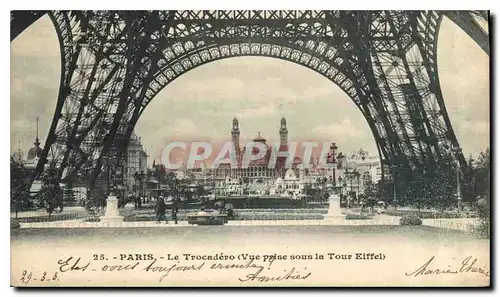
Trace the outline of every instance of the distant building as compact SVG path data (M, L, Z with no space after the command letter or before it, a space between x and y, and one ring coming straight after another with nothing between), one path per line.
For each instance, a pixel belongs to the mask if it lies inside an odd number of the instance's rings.
M368 152L364 151L363 149L359 149L346 156L344 168L341 177L343 179L344 193L347 194L351 193L351 196L356 197L365 191L366 187L372 183L377 183L382 177L382 169L379 156L370 156Z
M214 174L216 179L224 179L227 177L239 179L243 180L247 184L253 184L260 183L271 184L279 177L284 177L286 169L285 164L286 158L282 157L278 157L274 168L268 168L271 155L271 149L267 144L266 139L262 137L260 133L252 141L256 143L262 143L268 148L265 156L258 160L251 160L247 168L243 167L243 155L244 157L246 147L241 148L240 143L240 132L238 119L234 118L232 124L231 137L236 150L237 168L231 168L230 164L222 164L215 170ZM282 118L280 122L279 134L280 138L279 152L288 151L288 132L286 119ZM295 157L291 167L298 172L298 165L302 163L302 159L299 157ZM251 154L256 154L259 150L255 147L252 149L256 150Z
M24 153L19 145L18 151L13 154L13 157L20 161L23 165L23 169L25 170L26 182L29 182L35 171L43 150L39 137L38 116L36 122L36 137L34 141L34 146L28 150L28 154L26 155L26 159L24 159ZM34 180L31 186L30 191L30 195L35 195L41 188L41 184L40 180Z
M136 178L136 174L143 174L143 180L146 181L147 165L147 160L148 156L141 142L141 138L134 133L132 133L129 143L127 147L125 169L124 181L124 185L129 195L130 194L134 194L138 189L140 181Z
M302 158L295 156L289 169L286 165L286 157L281 156L277 158L274 168L269 168L272 150L267 141L260 133L253 139L254 143L264 144L267 148L266 154L260 159L250 161L247 167L243 167L243 158L245 154L246 146L240 146L240 132L238 119L234 118L232 122L231 137L236 153L236 167L232 168L230 163L222 163L215 169L210 168L205 164L199 168L189 170L193 175L195 183L203 186L211 192L224 195L282 195L299 197L306 184L316 188L318 180L326 179L330 188L334 186L336 163L335 159L336 145L332 143L326 157L327 163L327 168L302 168ZM279 152L288 152L288 132L286 119L282 118L278 129L279 137ZM252 155L257 155L258 147L253 147ZM318 159L312 163L317 165Z
M288 169L285 174L284 178L279 178L275 181L273 186L270 189L270 195L281 195L283 196L300 198L303 193L306 184L313 184L308 180L307 180L304 174L305 170L301 168L299 171L300 173L298 178L295 173L292 169Z

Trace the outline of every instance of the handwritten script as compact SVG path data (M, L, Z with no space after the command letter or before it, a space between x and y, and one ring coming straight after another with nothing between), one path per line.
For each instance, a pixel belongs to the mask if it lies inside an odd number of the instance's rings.
M191 264L186 264L179 261L172 262L172 261L163 262L155 257L153 260L143 261L137 261L127 264L114 265L106 264L100 265L97 270L109 272L134 271L139 271L142 273L150 273L156 275L160 283L164 281L169 277L176 273L184 272L215 271L228 270L243 271L237 278L240 282L271 282L301 280L306 280L312 273L305 268L298 268L294 266L284 270L280 269L278 273L271 269L274 261L264 263L258 262L252 257L245 261L225 262L211 262L203 261ZM83 272L90 269L92 263L83 261L81 257L69 257L57 261L60 273L74 273ZM96 272L96 269L91 270Z
M458 263L451 263L444 266L439 267L434 264L436 256L433 256L422 265L416 269L410 272L406 272L405 275L409 277L411 276L415 277L419 276L436 275L453 274L468 273L472 273L481 274L488 277L490 276L490 271L485 266L481 267L478 263L477 258L473 258L472 256L468 256Z

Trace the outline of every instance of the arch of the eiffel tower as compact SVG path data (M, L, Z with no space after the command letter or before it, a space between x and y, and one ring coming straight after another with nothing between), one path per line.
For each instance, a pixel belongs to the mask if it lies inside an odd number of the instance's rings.
M53 22L60 42L61 60L61 73L59 94L51 126L36 173L40 174L49 155L55 160L62 178L73 176L82 170L91 171L91 186L101 172L106 159L122 156L135 125L147 106L163 88L178 77L192 69L213 61L238 56L262 56L283 59L313 70L337 85L352 99L366 119L377 145L383 166L391 169L392 174L401 175L431 165L443 157L445 145L459 146L444 103L437 68L437 42L440 25L444 15L453 21L489 55L489 35L480 27L479 21L488 21L488 12L426 11L137 11L12 11L11 16L11 40L44 14L48 14Z

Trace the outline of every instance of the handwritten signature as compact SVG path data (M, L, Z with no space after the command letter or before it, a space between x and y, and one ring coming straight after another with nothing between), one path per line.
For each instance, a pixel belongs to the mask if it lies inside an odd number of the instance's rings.
M432 264L435 259L435 256L432 256L428 261L414 271L405 273L406 276L413 276L415 277L423 275L437 275L448 274L471 273L475 273L482 274L489 277L491 272L485 267L479 267L477 264L477 258L472 259L472 256L469 256L463 259L461 263L457 266L453 267L449 265L445 268L434 268Z
M268 282L288 280L303 280L308 278L311 274L311 272L300 272L293 266L289 271L285 270L282 274L278 275L271 276L261 275L262 270L263 272L263 267L261 267L254 273L246 274L245 278L237 278L241 282L253 281L264 282ZM307 271L307 268L303 269Z

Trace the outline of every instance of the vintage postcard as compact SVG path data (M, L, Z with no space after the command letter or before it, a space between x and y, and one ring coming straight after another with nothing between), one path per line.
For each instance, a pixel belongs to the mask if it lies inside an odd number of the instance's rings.
M101 11L11 11L11 140L10 144L11 206L11 285L17 287L100 287L104 286L213 287L393 287L490 286L490 52L488 11L358 11L229 10Z

